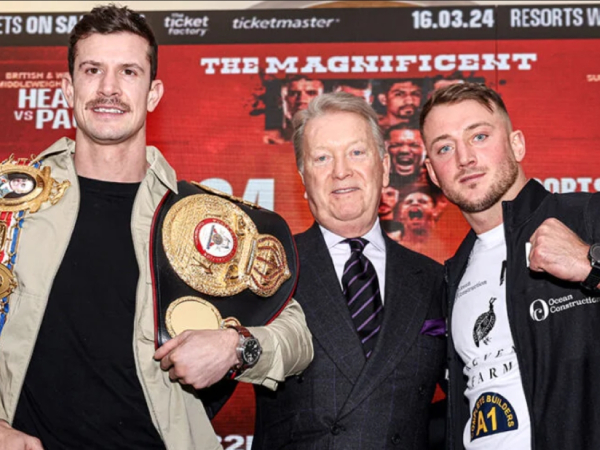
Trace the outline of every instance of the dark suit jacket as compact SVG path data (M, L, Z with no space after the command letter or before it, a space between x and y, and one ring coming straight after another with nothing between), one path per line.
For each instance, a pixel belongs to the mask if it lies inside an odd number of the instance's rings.
M295 297L303 307L309 328L313 334L314 360L302 375L288 378L274 393L258 386L256 390L257 413L253 450L302 449L310 450L333 449L344 450L427 449L428 413L437 380L441 379L445 355L445 339L420 333L425 320L442 318L442 266L430 259L402 247L384 235L387 253L383 324L373 354L366 360L338 281L333 264L318 224L314 224L307 232L295 236L300 260L300 275Z

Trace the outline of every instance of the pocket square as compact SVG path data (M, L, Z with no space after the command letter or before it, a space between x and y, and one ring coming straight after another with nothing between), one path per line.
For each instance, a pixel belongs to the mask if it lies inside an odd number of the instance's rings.
M446 321L442 317L437 319L429 319L425 321L420 332L420 334L428 335L433 336L445 336L446 332Z

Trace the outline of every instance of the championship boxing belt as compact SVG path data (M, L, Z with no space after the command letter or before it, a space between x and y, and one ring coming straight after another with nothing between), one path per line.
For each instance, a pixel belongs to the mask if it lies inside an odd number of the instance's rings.
M69 181L58 182L51 177L51 168L46 166L40 169L41 162L34 157L15 159L12 154L9 158L0 163L0 334L9 316L10 308L9 297L17 286L17 282L14 271L17 258L20 233L28 214L36 213L44 203L48 202L52 205L56 204L70 185Z
M246 327L266 325L278 315L292 296L298 278L298 264L296 248L289 227L281 216L250 203L198 184L181 181L178 185L178 194L168 191L157 210L152 226L151 261L155 305L156 347L185 330L214 329L224 328L229 324L240 324Z

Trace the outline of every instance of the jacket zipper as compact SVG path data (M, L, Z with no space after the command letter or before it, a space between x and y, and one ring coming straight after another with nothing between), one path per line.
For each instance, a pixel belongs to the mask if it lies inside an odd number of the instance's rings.
M515 330L514 317L513 313L511 292L512 286L512 281L514 281L512 269L514 260L512 254L512 243L510 240L510 235L505 219L504 221L504 229L506 248L506 259L507 263L506 268L506 282L505 286L506 294L506 304L508 320L512 338L515 348L519 369L521 385L527 405L530 425L531 450L535 450L535 437L532 414L532 406L530 394L525 388L525 378L529 379L528 374L525 374L525 367L522 355L520 351L519 337ZM510 204L504 201L503 206L503 218L510 217Z

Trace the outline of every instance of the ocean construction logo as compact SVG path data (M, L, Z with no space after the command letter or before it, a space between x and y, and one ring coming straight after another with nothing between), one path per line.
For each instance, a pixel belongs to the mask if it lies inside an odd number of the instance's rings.
M164 26L169 35L178 36L198 36L203 37L209 31L209 17L205 15L201 17L192 16L182 13L170 13L172 14L164 19Z
M548 300L537 299L532 302L530 306L530 316L534 321L539 322L546 320L550 315L562 312L580 306L600 303L600 298L596 297L588 297L581 299L573 299L573 295L569 295L558 298L552 298Z

